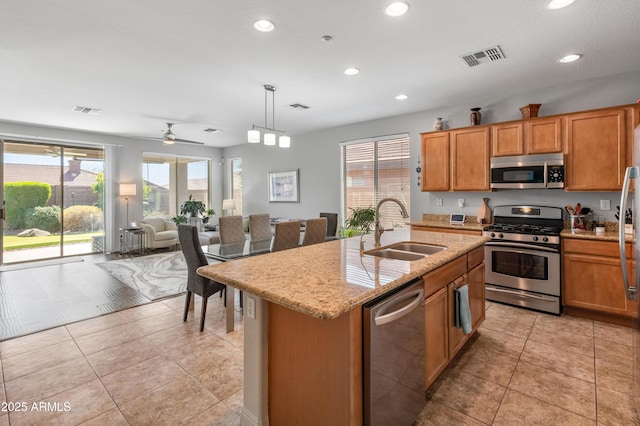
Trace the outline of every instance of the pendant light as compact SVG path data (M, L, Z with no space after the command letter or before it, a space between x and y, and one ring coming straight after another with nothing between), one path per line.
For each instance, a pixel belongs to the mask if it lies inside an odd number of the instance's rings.
M247 141L250 143L260 143L260 129L264 130L263 143L268 146L276 146L276 132L281 134L278 139L278 145L282 148L289 148L291 143L290 138L284 131L275 129L275 94L276 88L271 85L264 85L265 93L265 115L264 126L260 126L253 124L251 130L248 130L247 137ZM271 127L267 127L268 105L268 94L271 93L272 101L272 118Z

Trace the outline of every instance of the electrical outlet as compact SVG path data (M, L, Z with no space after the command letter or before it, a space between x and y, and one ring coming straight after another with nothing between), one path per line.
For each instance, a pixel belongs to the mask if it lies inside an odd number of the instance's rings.
M436 202L437 206L443 206L443 198L437 198Z
M610 210L610 200L600 200L600 210L606 211Z
M462 198L459 198L458 201L458 207L460 208L464 207L464 201L466 201Z
M251 297L252 296L247 296L246 304L247 314L248 318L253 319L255 319L255 311L256 307L255 298Z

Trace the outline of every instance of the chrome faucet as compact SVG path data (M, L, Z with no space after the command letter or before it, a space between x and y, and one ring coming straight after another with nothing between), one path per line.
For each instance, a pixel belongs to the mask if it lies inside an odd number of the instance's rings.
M382 234L385 230L380 223L379 212L380 207L383 203L388 201L392 201L398 204L401 209L401 213L403 218L409 218L409 215L405 207L401 201L395 198L391 198L387 197L389 198L384 198L379 201L376 207L375 214L375 222L374 243L375 247L380 247L380 239Z

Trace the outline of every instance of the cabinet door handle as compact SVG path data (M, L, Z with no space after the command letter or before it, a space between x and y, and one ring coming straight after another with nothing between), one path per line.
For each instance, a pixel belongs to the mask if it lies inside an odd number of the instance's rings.
M637 296L637 286L631 286L626 262L625 225L625 212L629 193L630 181L638 176L638 169L635 167L627 167L625 174L622 192L621 193L619 224L619 245L622 276L626 294L628 300L636 300Z

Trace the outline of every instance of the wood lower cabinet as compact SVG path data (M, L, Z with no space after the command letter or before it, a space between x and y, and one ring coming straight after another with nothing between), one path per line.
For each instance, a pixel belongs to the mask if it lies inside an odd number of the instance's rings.
M469 300L473 324L473 334L484 320L485 299L484 290L484 247L479 247L473 251L452 261L448 264L424 276L425 288L425 326L426 339L425 352L425 381L427 388L431 385L468 340L470 335L465 335L461 329L455 327L455 289L465 284L469 284Z
M637 302L627 300L622 278L621 264L617 242L600 241L589 241L574 239L563 239L563 304L565 312L585 316L596 319L628 325L637 308ZM635 260L631 258L631 246L627 242L627 267L632 278L635 268Z
M626 113L625 109L605 109L590 112L571 114L567 116L567 152L565 162L565 191L617 191L621 190L627 163L627 138Z

